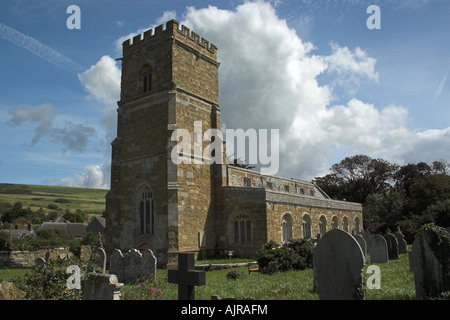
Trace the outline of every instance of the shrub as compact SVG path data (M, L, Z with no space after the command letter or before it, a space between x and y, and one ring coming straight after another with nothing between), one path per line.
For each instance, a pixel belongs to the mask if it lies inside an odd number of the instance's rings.
M257 253L257 259L261 272L267 274L272 274L279 271L300 270L312 267L313 245L306 240L300 239L280 245L276 244L273 240L264 245Z
M232 270L227 273L226 278L230 280L236 280L245 276L245 275L242 271L238 270Z
M22 277L14 279L14 282L17 287L27 293L26 299L37 300L80 300L82 296L82 289L69 289L67 286L67 281L71 274L67 273L67 267L71 265L76 265L80 267L81 275L81 284L86 279L89 273L96 272L101 272L100 268L92 261L84 261L74 257L67 259L49 260L46 264L34 266L31 271Z

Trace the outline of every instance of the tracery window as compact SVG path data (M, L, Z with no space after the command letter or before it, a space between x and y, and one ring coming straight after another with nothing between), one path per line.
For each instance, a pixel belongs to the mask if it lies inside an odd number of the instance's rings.
M140 192L139 197L138 206L139 226L138 231L139 235L153 235L154 233L155 207L154 202L154 198L152 190L148 187L144 187Z
M233 230L234 242L236 244L251 244L251 221L247 213L239 213L234 215L232 222L233 226Z

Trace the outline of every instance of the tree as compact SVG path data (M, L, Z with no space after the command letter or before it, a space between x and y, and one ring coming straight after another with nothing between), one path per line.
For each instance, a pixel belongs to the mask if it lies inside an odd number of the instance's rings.
M413 183L410 188L410 197L408 206L409 214L414 214L419 215L423 213L429 206L438 202L439 201L450 199L450 176L445 175L441 174L431 175L425 176L421 179Z
M406 192L406 196L409 197L410 195L410 188L414 183L422 178L427 175L431 175L431 167L427 163L423 162L418 162L420 163L414 164L410 163L399 168L394 175L395 183L395 188L402 189Z
M347 157L337 164L332 165L330 169L333 172L321 178L315 178L314 182L333 199L357 202L364 204L367 198L370 194L387 192L393 180L393 176L398 166L381 159L373 159L365 155L356 155L351 157Z

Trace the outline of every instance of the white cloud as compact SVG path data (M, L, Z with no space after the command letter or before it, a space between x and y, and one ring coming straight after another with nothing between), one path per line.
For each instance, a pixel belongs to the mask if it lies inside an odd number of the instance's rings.
M376 59L372 57L369 57L367 53L359 47L355 48L353 52L347 47L341 47L335 43L331 43L332 53L330 56L325 57L325 60L328 64L328 72L337 74L337 84L349 87L358 87L360 80L366 78L378 82L379 75L375 70ZM353 89L352 92L354 93L357 91Z
M75 177L68 177L61 179L59 183L61 186L78 187L92 188L101 189L109 189L109 183L106 183L107 178L105 177L105 173L100 166L92 165L91 166L87 166L82 170L81 174L76 174Z
M94 65L87 70L77 76L77 77L89 94L89 97L95 99L103 104L107 106L115 106L120 96L120 81L121 71L116 65L116 61L109 56L105 55Z
M221 114L223 123L229 128L279 128L281 143L280 158L281 166L280 175L307 178L323 173L329 166L332 151L343 149L350 153L362 153L397 161L412 161L422 154L425 156L427 147L433 142L437 145L439 141L449 149L447 128L432 133L408 130L408 110L400 105L376 106L357 99L357 90L353 92L354 98L344 105L335 106L331 104L334 86L357 87L361 80L379 82L379 75L376 71L376 59L372 57L362 48L350 48L332 43L332 53L328 56L318 56L313 54L314 45L302 41L294 31L288 27L285 21L280 19L271 5L263 2L249 2L236 7L235 11L223 10L211 6L204 9L188 8L183 23L219 47L218 53L221 64L219 72ZM317 77L325 73L333 75L337 78L325 87L318 84ZM433 159L444 157L447 151L440 153L436 147Z
M329 162L336 150L345 150L347 155L361 153L398 162L450 158L450 129L421 131L408 129L408 111L403 105L376 106L358 99L356 89L352 98L344 105L332 105L334 86L357 86L361 80L368 80L376 83L380 80L376 68L376 59L372 57L362 48L350 48L332 43L330 56L314 55L314 44L302 40L287 24L285 20L279 18L271 3L260 2L245 2L232 10L224 10L211 6L203 9L187 8L181 22L200 35L218 46L220 97L222 127L233 128L280 129L280 176L308 179L325 173L330 166ZM111 58L103 58L80 78L92 97L100 101L112 103L106 98L119 95L120 73ZM106 185L106 178L109 174L109 161L102 166L87 166L81 175L64 182L73 184ZM105 125L115 128L116 124L115 112L110 111L103 119ZM327 85L319 85L317 78L326 73L336 78ZM120 45L125 40L148 29L143 28L134 33L119 39ZM112 87L103 78L103 74L111 76Z

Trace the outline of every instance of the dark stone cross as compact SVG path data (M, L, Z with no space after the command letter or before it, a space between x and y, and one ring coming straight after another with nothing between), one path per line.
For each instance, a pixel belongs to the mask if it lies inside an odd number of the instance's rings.
M205 271L194 271L194 253L178 253L178 270L168 270L168 283L178 283L178 300L195 300L195 286L202 286L206 284L206 276Z

